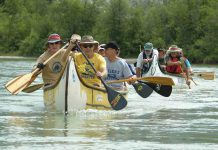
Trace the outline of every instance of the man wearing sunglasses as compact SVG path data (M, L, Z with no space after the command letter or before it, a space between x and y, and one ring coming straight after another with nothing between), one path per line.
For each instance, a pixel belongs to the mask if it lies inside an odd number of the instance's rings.
M42 70L42 77L45 85L54 85L58 80L62 72L67 61L68 56L71 51L71 50L75 45L75 43L76 41L81 39L81 37L79 35L75 34L72 35L70 43L73 43L69 45L68 48L63 50L59 52L57 56L56 56L52 59L45 65L43 65L43 63L58 51L61 49L63 43L59 34L54 33L49 36L46 45L46 49L44 53L37 59L37 64L38 65L34 66Z
M82 50L85 54L89 60L93 65L95 68L97 72L96 74L94 71L82 54L83 53L77 53L74 55L75 61L79 71L79 74L82 78L84 82L88 84L97 86L101 86L101 81L97 78L100 77L105 77L107 73L106 66L106 62L104 58L100 55L94 52L94 50L98 50L98 42L94 40L92 36L88 35L84 35L86 36L83 36L79 44Z

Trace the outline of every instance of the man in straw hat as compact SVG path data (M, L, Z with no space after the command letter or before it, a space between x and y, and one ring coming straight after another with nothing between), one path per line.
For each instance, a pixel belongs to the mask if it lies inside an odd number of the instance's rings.
M54 33L54 34L49 35L46 45L46 49L44 53L37 59L37 62L35 66L36 67L42 70L42 77L45 85L51 85L55 84L60 77L61 73L62 72L67 61L68 56L71 50L75 45L75 43L76 41L81 39L81 37L79 35L75 34L72 35L70 42L71 43L68 47L67 49L64 49L60 51L62 44L63 43L61 38L59 34ZM43 61L44 62L57 52L59 51L58 55L56 56L52 59L45 65L43 65Z
M100 55L94 52L94 49L98 49L98 42L94 40L92 36L88 35L84 35L86 36L83 36L79 44L81 48L89 60L93 65L95 68L97 72L96 74L94 71L82 54L83 53L76 53L74 57L75 59L75 61L79 71L79 74L82 78L84 82L90 84L90 85L101 86L101 81L97 78L100 77L105 77L107 74L106 66L106 62L104 58Z
M137 59L136 69L136 73L137 77L142 77L140 76L148 71L153 60L153 56L156 55L158 58L158 52L157 50L153 48L153 44L149 42L148 42L144 44L144 49L142 51L139 55Z

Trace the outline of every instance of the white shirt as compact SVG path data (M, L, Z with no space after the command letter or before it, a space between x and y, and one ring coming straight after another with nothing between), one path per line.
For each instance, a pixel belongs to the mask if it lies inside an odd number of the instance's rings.
M143 51L138 55L136 67L139 68L141 68L142 70L143 64L143 55L144 51ZM152 54L151 58L155 57L154 56L155 54L158 58L158 51L155 49L154 48Z

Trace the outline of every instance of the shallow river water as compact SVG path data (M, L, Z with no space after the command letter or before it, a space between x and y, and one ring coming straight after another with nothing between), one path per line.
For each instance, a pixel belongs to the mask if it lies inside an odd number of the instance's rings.
M159 95L153 91L151 96L145 99L141 98L134 90L131 86L128 98L128 105L123 111L108 111L84 110L70 113L66 116L62 113L47 112L44 108L42 90L39 90L32 93L21 93L17 95L11 95L8 91L4 89L4 84L11 79L18 75L22 74L29 73L35 61L34 59L20 58L0 57L0 149L5 150L81 150L86 149L90 150L94 149L119 150L125 149L134 150L149 150L153 149L174 150L218 150L218 80L204 80L196 77L195 80L198 84L197 86L193 84L191 89L185 88L174 88L171 96L167 98ZM215 71L218 75L218 66L193 66L195 71ZM40 78L36 78L36 82L41 82Z

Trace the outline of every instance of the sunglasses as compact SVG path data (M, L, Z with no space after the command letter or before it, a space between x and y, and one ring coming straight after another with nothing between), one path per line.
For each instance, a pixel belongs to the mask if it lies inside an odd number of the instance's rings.
M72 51L78 51L78 47L76 46L75 45L72 49Z
M89 48L87 47L91 48L94 46L91 44L89 45L83 45L84 48Z
M51 45L61 44L59 43L61 42L56 42L52 43L48 43Z

